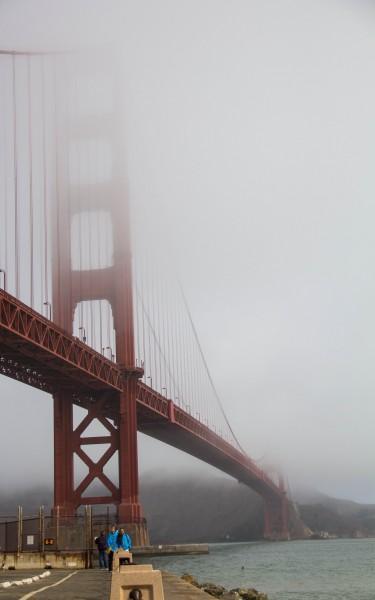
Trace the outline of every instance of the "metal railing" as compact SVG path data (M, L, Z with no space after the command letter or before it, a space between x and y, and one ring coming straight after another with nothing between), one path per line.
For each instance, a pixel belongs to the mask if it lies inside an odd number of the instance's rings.
M84 506L84 512L70 516L61 515L58 507L52 515L45 515L44 506L40 508L38 516L24 516L22 507L18 507L18 516L0 517L0 554L12 553L39 552L44 553L51 552L55 553L64 552L86 552L89 558L94 550L96 550L95 539L102 531L108 532L112 524L116 522L116 516L108 510L105 515L94 514L91 506ZM139 519L139 523L144 522L146 519Z

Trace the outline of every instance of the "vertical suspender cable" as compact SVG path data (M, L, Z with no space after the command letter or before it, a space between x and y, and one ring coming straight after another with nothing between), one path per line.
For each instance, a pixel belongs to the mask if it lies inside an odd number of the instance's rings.
M175 294L174 301L174 318L176 338L176 354L177 376L177 381L179 381L181 386L184 401L188 399L190 405L190 400L188 394L185 383L185 378L183 373L182 360L181 335L179 328L179 323L178 302Z
M44 243L44 297L43 301L50 302L49 293L49 284L48 279L49 275L48 264L48 220L47 197L47 176L46 153L46 109L45 96L46 92L45 81L45 61L42 55L41 59L42 63L42 157L43 179L43 211Z
M141 277L141 294L142 316L142 337L143 349L144 371L143 378L146 383L146 379L147 375L146 372L146 368L148 368L148 361L146 353L146 340L145 317L145 308L144 306L145 300L144 279L145 261L144 255L142 258Z
M78 213L76 217L78 235L79 255L79 296L78 319L79 327L84 327L84 303L82 299L83 290L82 289L82 279L83 257L83 247L84 239L83 235L82 194L82 160L81 153L77 144L73 146L75 153L74 157L77 167L77 175L76 179L77 183L78 209ZM75 107L79 106L79 94L77 76L75 76L74 85ZM75 111L73 116L77 117L77 113Z
M31 58L29 55L27 66L27 78L28 100L28 142L29 164L29 206L30 250L30 303L31 307L34 307L34 228L33 219L34 215L33 200L33 168L32 145L32 113L31 102L32 104L31 95Z
M164 336L166 347L167 355L167 359L169 366L169 378L168 387L171 399L176 400L176 391L173 377L170 372L172 365L171 345L170 334L169 320L170 316L169 303L169 299L168 295L165 290L166 286L164 284L163 289L163 293L162 304L164 308L163 312L164 316L164 321L165 331ZM172 388L172 380L173 382L173 391Z
M59 161L60 153L59 126L59 113L58 74L58 62L56 57L53 64L54 72L54 96L55 142L55 170L56 188L55 192L56 196L55 203L55 221L54 226L56 239L52 242L57 250L57 255L56 260L58 264L53 265L54 269L58 273L58 277L56 289L53 291L56 298L52 299L57 301L61 312L61 279L60 275L61 271L61 261L60 252L61 244L60 221L60 207L61 195L59 181ZM52 313L54 308L52 307Z
M7 273L8 271L8 187L7 180L8 182L7 173L7 166L6 137L4 134L3 143L3 152L4 184L4 240L4 268ZM3 101L4 103L3 108L3 112L5 116L5 99L3 95ZM5 86L2 86L2 89L5 89Z
M90 330L90 343L91 347L94 347L94 323L93 312L92 289L92 214L89 209L87 213L88 241L88 267L87 274L89 281L89 308ZM86 152L86 157L87 165L86 163L87 183L87 199L89 195L88 188L89 190L89 180L91 176L91 172L90 149L89 143ZM87 139L86 142L87 145Z
M105 261L102 259L103 251L103 246L102 237L100 234L99 216L99 212L97 210L96 219L96 232L98 248L98 268L102 267ZM99 317L99 351L101 351L103 344L102 319L102 299L99 298L97 314L99 312L98 319ZM104 228L106 226L105 219L103 221Z
M156 327L159 342L163 348L163 342L161 338L161 327L160 322L161 324L160 303L160 274L159 272L156 281L155 301L157 304L157 330ZM159 354L159 368L160 386L160 390L162 394L162 388L166 386L165 375L163 379L163 368L162 370L163 364L162 358Z
M114 216L110 213L111 217L110 222L111 226L107 228L106 227L104 239L106 258L106 262L108 269L112 262L110 250L111 246L113 249L113 223L112 218ZM109 302L106 302L106 311L107 319L106 330L107 346L112 346L112 340L111 342L112 335L112 331L113 319L111 323L111 307ZM101 352L103 349L101 347ZM113 318L113 312L112 315Z
M17 110L16 87L16 58L13 54L12 58L13 86L12 84L13 93L13 150L14 172L14 249L15 271L15 294L18 299L19 295L20 289L19 274L19 259L18 236L18 214L19 210L18 203L18 194L17 151Z
M181 387L182 383L178 378L177 346L175 336L175 331L174 308L174 298L172 289L169 296L170 300L169 305L168 316L170 327L171 349L171 354L172 358L171 363L172 367L173 377L175 381L179 381L180 386L180 390L175 390L178 394L178 403L181 407L184 403L184 396L183 391Z
M86 190L83 196L86 200L87 204L87 209L85 213L86 232L86 246L85 259L86 257L85 273L88 280L88 286L87 286L89 298L87 304L87 331L86 335L91 347L95 348L94 329L94 323L92 293L92 275L91 271L92 267L92 214L90 208L90 193L92 170L92 163L90 153L90 143L86 136L80 150L84 158L83 162L84 166L83 173L83 188ZM79 91L80 95L85 94L89 97L88 87L81 84Z
M209 382L223 417L235 442L240 450L245 454L246 454L242 447L233 430L225 413L223 405L213 381L211 374L209 370L207 362L204 355L202 347L200 343L199 339L186 298L182 287L180 282L180 287L183 300L185 307L192 329L197 345L200 354L206 371Z
M194 377L195 373L194 364L195 359L194 350L192 342L192 336L190 335L187 327L188 323L186 321L186 328L185 326L186 334L186 354L187 352L189 366L188 367L188 373L191 391L191 396L195 411L201 418L201 409L197 400L197 385Z
M156 332L153 326L149 315L145 306L141 299L139 291L137 290L138 297L142 304L142 306L149 330L150 334L152 334L153 339L158 350L158 351L166 370L168 371L170 378L172 378L175 388L179 393L179 388L174 379L170 367L166 358L165 352L156 334Z
M153 268L150 272L151 292L152 316L152 325L155 332L156 330L156 309L155 286L155 274ZM153 338L153 350L154 354L153 358L155 383L154 384L154 389L160 392L160 382L158 381L159 375L157 365L156 339L156 334Z
M163 293L166 286L162 285L160 287L160 292L159 303L162 308L162 345L166 354L166 360L168 364L170 360L169 348L169 344L166 336L165 311L165 304L163 300ZM166 368L164 374L166 390L166 395L170 398L174 396L171 396L172 391L170 385L171 387L171 380L169 372L169 369Z
M137 294L137 290L139 289L138 282L139 273L138 270L138 254L137 249L134 254L133 265L133 289L136 291L133 295L134 309L136 321L136 336L137 344L136 363L141 367L143 353L141 349L141 334L140 330L141 326L140 315L140 303Z
M66 98L64 105L65 115L64 113L66 127L64 128L65 138L65 142L64 146L65 152L65 163L66 167L65 174L65 184L67 191L68 202L67 211L67 221L65 224L68 230L67 235L65 235L65 241L68 246L65 250L67 258L69 262L65 267L68 270L70 299L69 299L71 311L73 308L73 289L72 266L72 243L71 239L72 231L72 197L70 171L71 166L70 161L70 156L71 148L69 144L72 136L72 122L71 99L71 94L66 93L67 100ZM67 61L72 59L68 56L65 61L65 68L64 72L65 80L65 84L64 88L68 91L71 85L70 70L70 63ZM72 332L73 326L74 314L70 314L69 328Z
M188 324L186 321L187 333L186 332L187 340L187 350L190 356L190 378L192 390L192 396L193 400L196 410L199 415L199 419L202 420L202 410L199 402L198 393L198 385L196 379L196 357L194 345L191 333L191 331L188 331Z
M152 364L151 335L151 331L150 324L149 322L147 327L148 331L148 363L149 373L148 377L150 378L150 384L152 388ZM149 264L148 259L147 262L147 301L146 308L148 313L150 314L149 303L150 305L150 286L148 270Z
M186 328L183 323L183 317L181 303L177 300L176 307L176 321L178 329L178 335L180 343L179 345L180 371L181 382L185 391L185 396L186 400L193 409L193 390L191 383L190 376L191 372L189 362L189 357L187 351L188 347L186 333ZM194 410L191 411L194 413Z

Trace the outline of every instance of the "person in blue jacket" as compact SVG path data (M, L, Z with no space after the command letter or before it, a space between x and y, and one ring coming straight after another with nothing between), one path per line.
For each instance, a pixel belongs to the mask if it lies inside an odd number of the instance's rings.
M130 535L126 533L125 532L124 528L120 528L120 529L117 536L117 545L118 549L120 549L130 551L131 547L132 547L132 543Z
M112 572L113 564L113 558L114 552L118 551L117 539L119 532L115 525L113 525L110 532L108 533L107 537L108 559L108 570Z

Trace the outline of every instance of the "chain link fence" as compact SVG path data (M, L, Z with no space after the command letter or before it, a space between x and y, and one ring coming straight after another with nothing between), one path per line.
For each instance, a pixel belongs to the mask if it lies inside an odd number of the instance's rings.
M84 552L96 550L95 539L101 531L108 532L112 523L116 522L116 517L112 514L101 515L93 514L92 509L88 505L83 513L70 516L60 515L58 509L52 516L44 514L43 508L39 510L39 515L35 517L23 517L23 508L19 507L17 516L9 517L0 517L0 553L43 552Z
M94 514L91 506L86 506L82 513L70 516L62 515L58 509L52 515L45 515L43 506L40 508L38 516L30 517L24 517L22 507L18 507L18 516L0 517L0 553L49 552L91 552L96 549L95 539L102 531L109 532L112 524L116 522L116 515L108 511L105 515ZM146 519L138 519L137 524L146 523Z

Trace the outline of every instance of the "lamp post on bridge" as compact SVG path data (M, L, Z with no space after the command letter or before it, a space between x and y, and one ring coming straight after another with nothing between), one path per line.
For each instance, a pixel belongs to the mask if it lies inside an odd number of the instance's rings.
M84 342L85 344L87 340L86 335L86 331L84 326L81 326L78 328L80 332L81 330L83 334L82 337L83 344Z
M109 350L110 352L110 358L113 362L114 355L111 347L109 346L108 345L105 349L105 350Z
M6 271L4 269L0 269L0 272L3 276L3 290L6 291Z
M47 301L46 301L42 304L46 307L47 307L47 317L51 322L52 320L52 306L51 302Z

